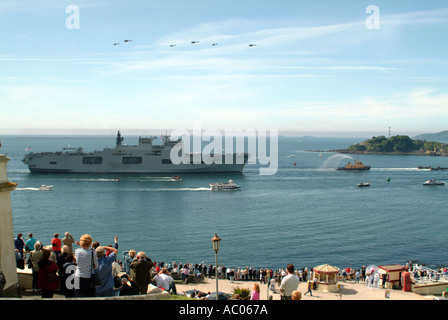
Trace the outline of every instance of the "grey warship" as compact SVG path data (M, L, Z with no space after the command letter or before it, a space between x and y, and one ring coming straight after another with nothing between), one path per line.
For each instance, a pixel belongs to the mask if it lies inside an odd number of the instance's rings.
M215 161L209 164L204 162L203 154L198 164L197 156L192 153L186 154L190 161L177 164L173 163L170 157L171 150L179 143L184 142L170 140L168 134L163 137L163 144L155 144L156 137L140 137L137 145L122 145L123 138L118 130L115 148L105 148L101 151L84 152L82 148L65 148L61 151L53 152L27 153L22 160L28 167L31 173L197 173L242 172L248 158L248 153L236 154L238 153L217 155L223 161Z

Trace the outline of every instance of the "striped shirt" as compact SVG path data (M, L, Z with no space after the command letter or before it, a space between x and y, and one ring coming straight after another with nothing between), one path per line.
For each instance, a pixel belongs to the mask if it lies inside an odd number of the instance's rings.
M90 278L93 272L92 267L92 253L93 251L94 263L95 270L98 266L98 260L95 252L90 249L87 249L79 248L75 250L75 256L77 264L76 270L75 272L75 276L83 278Z

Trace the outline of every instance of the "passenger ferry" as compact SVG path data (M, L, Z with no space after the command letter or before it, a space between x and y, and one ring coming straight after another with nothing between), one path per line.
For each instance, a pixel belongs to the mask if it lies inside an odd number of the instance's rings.
M214 183L210 183L210 190L214 191L221 190L238 190L242 187L236 185L233 180L229 180L228 182L222 182Z

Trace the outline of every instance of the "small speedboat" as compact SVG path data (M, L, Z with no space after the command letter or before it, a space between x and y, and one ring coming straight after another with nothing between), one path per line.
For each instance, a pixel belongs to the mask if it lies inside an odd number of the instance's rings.
M214 191L221 190L238 190L242 187L236 185L233 181L234 180L229 180L229 182L210 183L210 190Z
M40 191L52 191L53 189L53 185L41 185L39 188Z
M359 188L360 187L369 187L370 185L370 183L366 182L361 182L357 184Z
M172 179L176 181L182 181L181 177L179 176L173 176Z
M422 184L425 186L440 185L445 185L445 182L443 181L438 181L434 179L432 181L431 179L426 181Z

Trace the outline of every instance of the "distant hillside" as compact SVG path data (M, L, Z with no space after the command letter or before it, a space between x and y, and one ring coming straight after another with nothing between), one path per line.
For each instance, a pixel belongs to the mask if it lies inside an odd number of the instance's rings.
M419 135L415 137L416 139L423 140L427 140L444 142L448 142L448 130L437 133L432 133L434 134L428 133Z
M337 152L352 153L390 154L404 154L427 155L447 155L448 145L439 142L422 140L418 140L412 139L408 136L404 135L398 135L387 138L384 136L374 137L361 143L357 143L344 150L337 150Z

